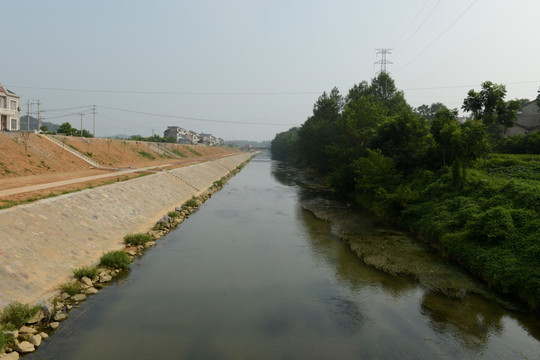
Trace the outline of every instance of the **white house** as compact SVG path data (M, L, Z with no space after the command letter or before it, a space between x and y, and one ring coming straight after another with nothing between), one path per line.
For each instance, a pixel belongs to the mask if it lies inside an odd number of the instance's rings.
M0 129L3 131L11 131L20 130L20 96L11 91L7 89L0 83Z

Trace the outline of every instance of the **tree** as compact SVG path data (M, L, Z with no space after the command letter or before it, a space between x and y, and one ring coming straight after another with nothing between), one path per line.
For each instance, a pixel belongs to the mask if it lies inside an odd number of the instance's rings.
M296 127L294 127L285 132L278 133L275 137L271 142L271 147L272 158L276 160L287 161L293 160L295 144L297 139L299 129Z
M439 110L448 110L448 108L443 104L439 102L435 103L433 103L429 106L424 104L415 109L414 108L414 112L423 117L427 120L429 121L433 120L435 116Z
M488 127L499 125L505 129L514 125L517 116L517 112L521 105L520 100L512 100L508 102L503 101L506 94L506 89L504 85L500 84L495 84L489 81L482 83L482 89L479 93L472 89L468 92L468 96L464 100L462 109L472 113L474 119L479 120Z
M69 122L65 122L60 125L60 127L57 132L59 134L72 135L77 132L77 130L73 128L71 124Z

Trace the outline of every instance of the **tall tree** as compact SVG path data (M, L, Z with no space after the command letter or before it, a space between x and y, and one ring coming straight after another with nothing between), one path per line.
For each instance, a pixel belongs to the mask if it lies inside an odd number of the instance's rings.
M520 100L512 100L508 102L503 101L506 95L506 89L504 85L500 84L495 84L489 81L487 81L482 84L481 92L477 92L472 89L468 92L468 96L464 100L462 109L473 114L474 119L481 120L486 126L499 125L503 126L505 129L514 125L517 115L517 111L521 106Z

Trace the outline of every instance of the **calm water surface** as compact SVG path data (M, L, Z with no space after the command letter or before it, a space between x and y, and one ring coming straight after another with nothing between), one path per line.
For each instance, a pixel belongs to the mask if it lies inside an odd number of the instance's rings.
M274 171L279 165L263 154L257 157L185 222L164 238L142 258L133 262L131 272L74 310L52 338L44 342L38 351L25 359L270 359L540 359L539 318L507 312L498 305L479 298L451 299L421 286L410 279L388 275L365 265L340 241L330 234L328 224L317 219L298 205L301 188Z

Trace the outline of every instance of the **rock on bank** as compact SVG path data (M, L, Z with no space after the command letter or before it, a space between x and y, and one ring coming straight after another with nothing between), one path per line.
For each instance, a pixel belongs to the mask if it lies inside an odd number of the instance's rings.
M250 158L253 154L244 153L110 185L86 190L11 208L0 211L0 309L12 301L31 303L52 293L57 286L71 279L73 269L86 265L95 264L104 252L122 247L125 234L147 231L167 212L182 204L193 196L197 196L207 189L216 181Z

